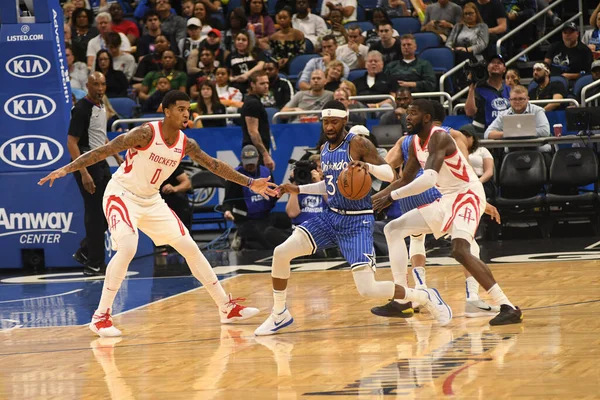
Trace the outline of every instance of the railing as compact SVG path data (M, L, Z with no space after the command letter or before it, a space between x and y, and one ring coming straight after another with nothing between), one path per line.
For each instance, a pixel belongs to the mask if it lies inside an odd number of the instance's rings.
M564 99L559 99L537 100L530 100L529 103L537 105L556 103L565 103L572 104L577 107L581 105L580 104L576 99L568 98L562 98ZM452 115L456 115L457 111L464 108L465 107L465 103L459 103L454 107Z
M277 123L280 118L283 117L293 116L312 115L316 114L320 115L322 111L320 110L306 110L304 111L299 111L279 112L275 113L272 118L272 123ZM367 108L351 109L347 111L350 113L359 113L357 112L373 113L386 112L393 111L393 108L389 107L382 108Z
M464 66L468 63L467 59L454 67L442 75L441 76L439 80L439 84L440 90L441 92L445 92L445 80L450 77L455 73L459 71L463 70Z
M548 144L552 145L565 144L580 143L582 142L586 144L591 142L596 143L600 142L600 135L567 135L559 137L551 136L532 139L517 139L513 140L509 139L495 140L480 140L480 145L489 148L518 147L537 147Z
M350 95L349 100L385 100L390 99L394 108L396 107L396 104L394 96L390 95L386 95L382 94L384 95L369 95L351 96Z
M452 109L453 102L452 101L452 97L449 93L441 91L439 92L427 92L413 93L412 96L414 98L419 98L438 97L445 99L448 101L448 108L450 112ZM444 104L444 102L440 100L440 103Z
M585 106L590 102L594 100L599 97L596 95L589 98L591 99L586 99L586 95L588 90L600 85L600 80L595 80L597 81L592 82L584 87L581 92L581 103Z
M164 117L153 117L149 118L136 118L118 119L113 122L110 130L114 132L116 127L123 124L140 123L156 121L160 120ZM214 115L204 115L196 117L193 121L194 123L199 120L220 119L224 119L237 118L241 117L241 114L216 114Z
M230 114L224 114L204 115L200 115L195 118L194 118L193 122L195 123L200 120L206 120L229 119L240 118L241 114L237 113L234 113Z

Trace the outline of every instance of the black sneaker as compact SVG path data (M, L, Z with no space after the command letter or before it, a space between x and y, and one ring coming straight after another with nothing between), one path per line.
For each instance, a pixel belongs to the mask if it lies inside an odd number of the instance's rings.
M100 276L105 275L106 269L106 264L91 265L87 264L86 263L83 270L83 274L87 276Z
M409 318L413 316L414 311L413 311L411 302L405 304L401 304L393 300L391 300L388 304L372 308L371 311L374 314L378 316L386 317Z
M508 305L504 304L500 306L500 310L499 314L494 317L489 323L491 325L504 325L521 323L523 319L523 315L521 311L518 307L513 308Z
M72 256L77 262L85 266L88 260L87 255L88 254L85 254L83 249L80 247Z

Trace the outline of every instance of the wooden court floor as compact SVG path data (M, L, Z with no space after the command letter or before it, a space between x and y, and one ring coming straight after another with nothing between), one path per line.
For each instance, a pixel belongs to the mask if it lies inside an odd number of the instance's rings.
M306 398L413 399L448 398L506 399L527 398L543 399L600 398L600 263L595 261L493 265L493 271L509 297L526 311L523 324L489 328L487 318L467 319L463 317L464 281L460 267L428 267L429 286L438 288L454 310L455 318L448 327L440 328L425 313L408 320L386 319L372 315L368 309L380 303L358 297L350 271L298 272L291 275L288 305L296 322L289 331L272 337L254 338L253 331L266 317L272 303L269 274L239 275L224 282L226 288L261 309L261 314L244 325L219 325L214 305L203 289L196 289L116 317L115 322L125 335L122 339L97 339L85 326L56 328L16 329L0 333L0 399L277 399L281 400ZM378 279L390 279L390 269L379 269Z

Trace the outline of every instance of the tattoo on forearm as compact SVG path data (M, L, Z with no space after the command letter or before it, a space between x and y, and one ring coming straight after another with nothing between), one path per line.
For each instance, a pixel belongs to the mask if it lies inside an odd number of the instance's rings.
M253 143L257 149L260 155L264 155L267 151L267 150L260 136L261 135L257 133L255 134L250 134L250 137Z
M248 177L238 172L230 166L222 161L210 156L200 149L195 140L188 138L185 153L193 160L216 175L221 177L226 180L236 183L242 186L247 186L249 181Z

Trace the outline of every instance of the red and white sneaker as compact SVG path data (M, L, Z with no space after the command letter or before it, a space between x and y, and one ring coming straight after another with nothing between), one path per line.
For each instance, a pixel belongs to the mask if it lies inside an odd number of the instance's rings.
M113 324L109 309L107 309L106 313L98 314L94 314L92 320L89 325L90 330L95 333L101 337L120 337L122 333Z
M243 320L253 317L259 313L259 309L256 308L243 306L237 303L238 302L245 301L245 298L237 298L233 299L230 293L229 295L229 300L224 307L220 308L220 317L221 323L225 324Z

